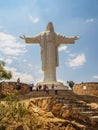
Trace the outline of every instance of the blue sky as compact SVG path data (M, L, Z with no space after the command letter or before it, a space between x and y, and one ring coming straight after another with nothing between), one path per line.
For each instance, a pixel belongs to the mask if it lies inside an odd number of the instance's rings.
M67 80L72 80L76 83L87 82L97 82L98 80L98 23L98 0L6 0L0 0L0 60L4 60L6 63L6 69L12 71L13 76L12 81L16 81L19 76L22 82L30 83L34 82L35 83L39 81L43 81L43 73L41 69L42 63L41 65L40 46L35 44L26 45L23 40L18 37L24 35L29 36L33 36L41 32L46 30L46 26L49 21L53 22L55 32L57 32L66 36L78 36L81 38L78 40L76 40L76 43L71 45L65 44L60 45L59 50L59 67L57 67L57 80L66 83Z

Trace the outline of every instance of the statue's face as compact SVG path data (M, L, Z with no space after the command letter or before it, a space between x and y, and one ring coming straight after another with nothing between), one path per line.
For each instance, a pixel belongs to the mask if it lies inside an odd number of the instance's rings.
M49 22L46 28L46 31L54 32L54 30L52 22Z

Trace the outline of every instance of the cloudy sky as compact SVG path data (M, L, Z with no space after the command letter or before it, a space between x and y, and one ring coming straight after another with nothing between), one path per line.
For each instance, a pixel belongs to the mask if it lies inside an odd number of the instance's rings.
M10 80L16 81L19 76L21 81L26 83L30 83L34 82L35 83L39 81L43 81L43 73L41 69L42 64L41 61L40 50L40 46L35 44L30 44L28 45L24 43L24 40L20 39L19 36L24 35L29 36L33 36L41 32L46 30L46 26L49 21L52 21L54 26L55 32L62 34L66 36L77 36L81 38L75 42L77 43L71 45L69 44L64 44L59 46L59 67L57 67L57 80L66 83L67 80L72 80L77 83L86 82L97 82L98 80L98 23L98 0L0 0L0 60L6 61L6 69L11 71L14 77Z

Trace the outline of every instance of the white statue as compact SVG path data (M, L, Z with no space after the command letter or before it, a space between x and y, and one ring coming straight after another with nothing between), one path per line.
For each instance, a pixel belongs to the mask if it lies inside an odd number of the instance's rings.
M42 65L42 69L44 72L44 82L56 82L56 68L58 65L58 46L61 44L73 44L75 41L76 40L80 38L76 36L68 37L64 36L55 32L54 33L54 28L52 22L49 22L46 28L46 31L45 32L41 32L41 33L35 36L28 37L23 35L24 36L20 36L20 38L24 39L26 43L31 43L29 44L35 43L40 44L41 48L41 55Z

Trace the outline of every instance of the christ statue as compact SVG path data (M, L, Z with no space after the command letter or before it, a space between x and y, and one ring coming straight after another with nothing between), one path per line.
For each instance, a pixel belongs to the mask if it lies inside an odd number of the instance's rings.
M25 40L25 43L32 44L39 44L41 48L41 54L42 66L42 70L44 73L44 81L42 82L57 82L56 79L56 67L59 65L58 60L58 48L60 44L72 44L76 42L74 41L80 38L78 36L74 36L68 37L58 33L54 32L54 28L52 22L49 22L46 28L46 31L40 33L34 36L30 36L30 37L24 35L19 37Z

